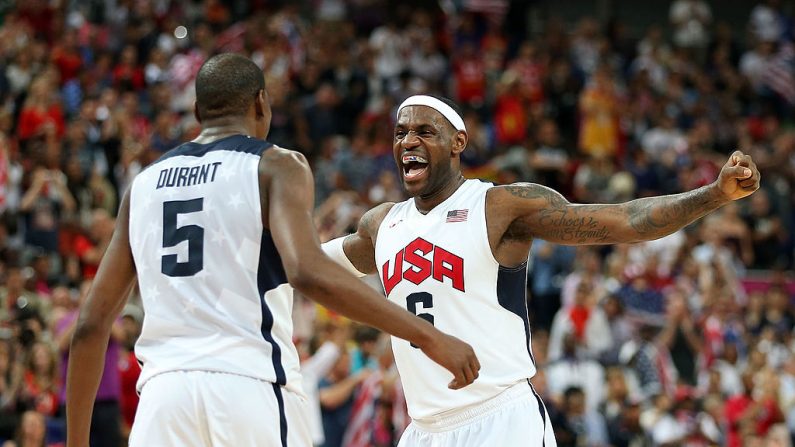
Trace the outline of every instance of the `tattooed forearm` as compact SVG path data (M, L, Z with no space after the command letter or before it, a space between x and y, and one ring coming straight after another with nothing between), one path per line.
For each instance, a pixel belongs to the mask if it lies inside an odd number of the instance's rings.
M714 188L706 186L689 192L673 195L639 199L626 203L624 207L631 226L641 239L652 239L662 237L679 229L725 204L728 200Z

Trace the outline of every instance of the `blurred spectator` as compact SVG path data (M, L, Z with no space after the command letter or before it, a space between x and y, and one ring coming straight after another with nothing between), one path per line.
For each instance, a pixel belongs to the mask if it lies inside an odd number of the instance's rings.
M42 74L32 80L28 94L19 116L17 134L20 141L25 142L33 138L43 138L50 140L63 137L65 130L65 122L62 109L56 98L54 81L50 74Z
M133 423L139 400L137 389L137 383L141 371L141 367L134 353L134 346L140 334L143 317L143 312L136 304L127 304L122 312L121 323L124 334L124 338L121 344L118 367L120 379L120 404L122 419L122 434L124 438L128 438Z
M101 447L117 447L121 440L121 413L119 401L121 394L120 374L118 369L120 352L120 344L125 340L126 334L120 320L113 324L109 342L106 350L104 368L92 414L91 435L91 445ZM80 297L78 303L78 308L66 313L54 326L53 335L61 355L61 382L65 384L69 358L69 345L76 326L80 306L84 303L92 282L88 280L81 283ZM65 409L65 389L61 389L60 399L62 410Z
M546 367L547 373L547 380L550 392L559 401L565 394L566 389L570 387L576 387L587 391L584 404L587 411L596 410L603 398L604 390L604 367L596 361L586 356L581 342L572 333L564 335L562 343L562 353L559 359L551 363Z
M45 416L34 410L24 411L21 417L17 432L12 441L7 441L1 445L4 447L26 447L43 446L47 447L51 445L46 443L46 433Z
M351 415L356 387L364 381L372 374L372 370L364 369L355 374L351 374L350 364L351 360L348 352L343 350L333 367L325 377L321 379L318 386L325 440L322 446L327 447L343 447L342 441Z
M528 286L530 290L529 304L530 316L534 328L549 330L556 313L561 306L561 291L564 273L571 270L574 261L576 250L572 247L555 245L543 240L536 240L531 248Z
M696 385L697 371L697 364L702 361L699 357L702 350L701 342L697 332L698 328L692 318L684 295L673 289L666 294L666 316L665 323L658 337L658 343L669 352L680 382L692 386Z
M749 213L745 220L751 229L751 236L754 254L754 262L750 265L754 268L769 268L780 265L786 261L782 259L785 255L781 252L782 244L786 239L782 220L780 216L774 212L768 193L763 189L751 198Z
M787 19L781 11L781 2L778 0L766 0L754 7L751 12L748 25L755 38L761 41L765 41L774 42L783 37L787 26Z
M299 352L301 356L301 364L302 384L304 392L307 396L310 408L308 416L313 444L317 446L323 445L325 441L324 428L321 413L321 407L318 390L319 382L330 372L345 349L345 344L349 336L349 331L344 327L331 323L325 329L321 329L311 340L298 344Z
M559 446L567 446L571 447L583 445L599 447L608 445L607 431L603 417L593 410L587 409L585 403L585 395L582 389L578 387L569 387L564 391L561 418L552 422L555 430L555 435Z
M58 245L58 232L61 219L64 214L73 212L76 208L76 203L67 187L66 175L59 169L48 169L44 167L38 167L32 172L30 185L21 198L20 209L25 215L26 225L25 238L27 244L41 248L49 252L56 252Z
M618 447L632 447L636 446L647 445L650 441L646 435L640 423L641 409L641 403L637 400L630 400L627 406L622 409L619 415L608 421L608 428L610 443Z
M674 27L673 39L675 44L680 47L690 49L698 49L706 47L709 37L708 28L712 18L711 9L708 3L702 0L676 0L671 4L670 11L670 19Z
M350 352L351 360L351 373L355 374L363 369L378 369L378 360L375 355L376 353L376 345L379 339L380 331L370 327L364 326L356 326L353 331L353 340L356 345Z
M597 298L593 293L591 286L586 282L580 282L577 287L573 304L559 310L553 321L549 341L548 354L549 360L557 360L562 354L562 346L565 335L571 334L577 339L584 350L581 355L590 358L599 358L613 343L612 336L608 321L601 309L597 304Z
M589 85L585 87L580 99L580 111L582 119L579 142L580 149L586 154L596 157L614 156L619 150L619 124L618 120L620 99L615 89L609 67L601 66L595 72Z
M58 411L59 403L59 394L62 387L57 366L55 351L47 342L35 342L30 348L30 352L23 378L23 384L19 396L20 406L47 416L53 416Z
M23 375L23 363L17 358L22 352L21 347L17 344L9 339L8 329L4 328L4 338L0 339L0 439L9 439L14 437L15 428L19 421L19 416L17 413L17 401Z
M92 214L90 227L88 235L78 235L74 241L74 251L80 261L83 279L92 279L96 274L100 262L107 248L113 233L115 222L104 209L95 209Z

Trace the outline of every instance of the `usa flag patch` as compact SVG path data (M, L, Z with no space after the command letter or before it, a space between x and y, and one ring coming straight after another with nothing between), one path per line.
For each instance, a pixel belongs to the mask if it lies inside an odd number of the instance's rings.
M468 208L463 210L454 210L448 211L446 219L446 223L455 222L462 222L467 220L468 214Z

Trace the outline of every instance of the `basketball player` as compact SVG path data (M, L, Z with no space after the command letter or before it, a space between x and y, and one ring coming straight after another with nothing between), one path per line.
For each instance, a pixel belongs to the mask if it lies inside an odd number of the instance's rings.
M305 159L300 154L274 146L261 139L268 134L271 114L262 71L251 61L239 55L225 54L208 59L197 74L195 116L204 129L196 139L173 149L137 176L121 203L116 230L82 311L72 342L67 383L68 446L89 446L89 425L111 324L120 312L137 273L145 312L142 333L134 349L143 366L138 385L141 398L130 439L130 446L311 446L303 412L297 354L291 338L292 287L345 316L374 326L417 345L434 362L453 373L452 389L466 386L478 376L479 364L470 346L437 330L429 323L386 300L324 255L312 223L313 180Z
M527 257L534 237L569 245L629 243L661 238L733 200L747 196L759 187L759 173L750 157L738 151L732 154L713 184L682 194L640 199L617 205L573 205L557 192L540 185L527 183L498 186L463 178L459 158L469 139L461 116L454 104L431 96L412 96L399 105L392 149L402 181L412 199L399 203L383 203L363 215L356 233L324 244L325 252L356 274L378 273L389 300L428 320L440 329L472 344L483 366L475 383L455 393L445 388L445 371L433 364L411 342L393 339L393 347L412 421L399 443L403 446L496 446L505 447L554 446L555 440L544 405L528 380L537 372L530 346L530 331L526 306Z

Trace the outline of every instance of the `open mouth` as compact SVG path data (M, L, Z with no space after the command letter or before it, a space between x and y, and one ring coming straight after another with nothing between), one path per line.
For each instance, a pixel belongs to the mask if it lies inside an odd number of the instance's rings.
M405 180L413 180L423 175L427 171L428 162L426 158L416 155L405 155L401 158L404 175Z

